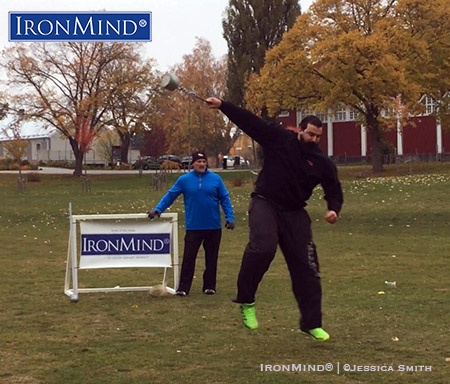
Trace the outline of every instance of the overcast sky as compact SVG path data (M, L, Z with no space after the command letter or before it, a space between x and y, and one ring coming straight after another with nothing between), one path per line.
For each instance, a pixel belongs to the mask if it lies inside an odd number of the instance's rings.
M152 12L152 42L146 42L148 55L156 60L161 71L165 71L171 66L182 62L183 55L191 53L196 43L196 37L203 37L211 43L214 56L218 58L227 53L227 46L222 34L222 20L225 9L229 2L228 0L84 0L68 1L42 0L16 0L10 1L0 0L0 50L14 43L8 42L8 12L21 11L38 11L42 12L49 11L114 11L118 12L139 11L147 11ZM300 5L305 12L313 0L301 0Z

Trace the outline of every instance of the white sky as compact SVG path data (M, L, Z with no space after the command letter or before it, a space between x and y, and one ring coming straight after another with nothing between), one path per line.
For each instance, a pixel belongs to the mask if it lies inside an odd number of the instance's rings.
M152 42L146 42L148 55L157 61L159 69L163 71L174 65L182 62L183 55L191 53L196 43L196 37L203 37L211 43L213 54L218 58L227 53L227 44L223 37L222 20L226 8L229 2L228 0L78 0L74 1L36 0L16 0L10 1L0 0L0 50L12 44L8 39L8 12L21 11L38 11L42 12L49 11L115 11L119 12L140 11L152 11ZM301 7L304 12L314 0L300 0Z

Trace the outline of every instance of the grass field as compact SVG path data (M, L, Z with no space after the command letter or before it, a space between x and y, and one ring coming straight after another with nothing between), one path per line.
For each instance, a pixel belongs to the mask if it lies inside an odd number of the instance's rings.
M224 231L219 262L218 291L214 297L200 293L203 253L199 255L193 288L189 297L154 298L145 292L81 294L79 303L73 304L63 293L69 229L68 206L72 204L74 214L145 212L154 206L165 191L151 191L149 176L91 176L91 192L82 192L81 181L70 176L42 175L40 182L28 183L24 193L16 193L16 175L0 174L0 383L47 384L292 383L448 383L450 367L450 235L450 164L443 163L389 168L383 177L369 178L364 167L340 168L346 201L339 224L331 227L322 220L325 208L320 189L316 191L309 205L322 270L324 326L333 338L327 343L316 343L298 332L299 314L290 289L290 281L282 255L278 254L260 286L257 298L259 329L251 332L241 325L237 307L232 302L241 256L247 240L247 207L252 180L250 172L223 173L235 207L237 226L234 231ZM162 275L157 269L104 269L80 272L80 285L114 286L158 284ZM180 254L184 232L181 198L170 210L180 214ZM397 288L389 288L384 281L396 281Z

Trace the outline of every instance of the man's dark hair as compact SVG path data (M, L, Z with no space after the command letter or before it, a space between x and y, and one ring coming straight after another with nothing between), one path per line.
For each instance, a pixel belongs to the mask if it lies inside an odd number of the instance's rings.
M299 125L299 127L301 130L305 130L306 129L308 124L311 124L317 127L317 128L321 128L322 126L322 122L317 116L313 115L306 115L301 121Z

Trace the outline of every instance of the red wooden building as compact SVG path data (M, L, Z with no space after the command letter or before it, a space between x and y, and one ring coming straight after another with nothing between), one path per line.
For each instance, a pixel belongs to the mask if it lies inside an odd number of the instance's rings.
M393 129L385 132L384 137L386 144L386 153L396 156L415 157L428 160L439 159L450 155L450 132L443 129L432 114L413 117L411 123L400 129ZM354 162L363 160L371 155L371 145L369 136L364 128L355 119L350 109L344 109L327 117L317 114L324 124L324 132L319 145L325 153L335 158L337 162ZM301 111L286 111L278 117L281 123L286 126L297 127L304 115Z

